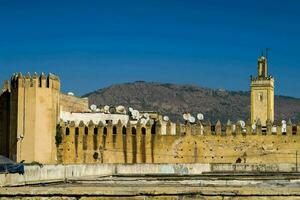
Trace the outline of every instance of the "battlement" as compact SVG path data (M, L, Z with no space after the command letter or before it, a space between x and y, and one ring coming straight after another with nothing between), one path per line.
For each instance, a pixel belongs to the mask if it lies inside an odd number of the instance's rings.
M250 135L300 135L300 120L297 124L293 124L290 119L286 124L278 123L273 123L270 121L268 121L266 126L262 126L262 125L259 119L255 125L252 125L249 120L243 127L240 122L236 123L232 123L229 119L226 124L222 124L218 120L216 124L211 124L211 122L198 121L197 123L192 124L188 123L186 124L176 123L170 122L158 121L154 123L149 122L143 125L140 120L134 123L128 121L128 123L122 123L120 119L117 124L114 124L110 121L105 124L101 121L97 124L90 120L89 123L84 123L84 121L77 122L73 121L65 122L60 122L60 127L65 129L76 128L86 128L86 133L92 132L94 133L96 132L88 130L91 128L106 128L104 135L106 131L117 135L118 129L130 127L134 129L129 129L129 134L134 135L137 133L138 129L151 129L151 134L155 134L163 136L178 136L193 135L214 136L218 135L223 136L234 136L241 135L245 136ZM75 133L69 132L70 136Z
M134 123L131 122L123 123L119 120L115 125L111 122L106 123L100 122L96 125L92 120L88 123L71 121L67 122L61 121L58 126L56 138L58 153L58 162L61 163L215 163L233 163L251 153L256 155L251 160L255 163L259 160L264 161L266 154L271 162L284 162L281 158L273 155L274 151L291 152L299 144L300 138L300 122L296 125L290 121L285 124L273 124L269 121L266 127L262 127L259 120L255 127L248 122L244 127L240 123L234 124L229 121L223 126L219 120L214 126L209 122L200 122L193 124L188 123L184 124L161 121L153 123L142 124L138 121ZM293 160L292 156L288 161Z
M53 74L49 73L47 77L44 73L42 73L39 75L36 73L34 73L31 77L30 73L25 74L27 75L22 75L22 73L20 71L19 73L15 73L11 78L11 88L14 89L19 87L24 88L31 88L29 87L36 88L49 88L53 89L60 90L60 82L59 77Z
M269 77L251 77L251 85L254 86L269 86L274 87L274 78L271 76L267 76Z

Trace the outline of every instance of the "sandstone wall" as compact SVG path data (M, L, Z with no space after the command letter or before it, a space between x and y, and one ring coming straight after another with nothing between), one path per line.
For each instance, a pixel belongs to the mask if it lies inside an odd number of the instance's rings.
M243 129L238 125L234 126L230 124L223 129L219 122L215 127L209 124L188 124L186 125L176 124L176 132L173 136L171 123L168 123L165 128L166 134L162 135L162 123L157 123L155 127L149 124L145 125L137 124L136 125L119 123L114 125L110 124L105 126L102 124L96 125L92 123L86 125L82 122L77 127L74 122L67 124L61 123L60 132L62 138L59 149L60 162L65 163L256 163L260 164L269 163L296 163L298 158L298 151L300 148L300 124L297 128L288 123L287 132L282 132L281 126L274 127L270 124L265 132L260 125L254 132L249 124Z

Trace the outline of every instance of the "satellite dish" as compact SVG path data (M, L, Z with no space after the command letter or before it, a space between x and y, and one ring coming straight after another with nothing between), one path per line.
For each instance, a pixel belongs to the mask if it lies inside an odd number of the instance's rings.
M74 93L72 92L68 92L67 95L72 96L74 96Z
M149 117L149 113L144 113L144 117L148 119Z
M147 120L145 118L141 118L141 122L140 120L141 124L145 125L147 122Z
M189 118L189 122L191 123L195 123L196 120L195 117L191 116Z
M129 112L131 112L132 113L134 109L131 107L129 107Z
M132 113L132 117L135 119L139 119L140 117L139 111L137 110L133 110Z
M197 115L197 119L201 121L204 120L204 115L202 113L198 113Z
M165 121L169 121L169 117L168 116L164 116L163 119Z
M101 111L100 108L98 108L94 111L99 112Z
M119 113L124 113L125 111L125 107L121 105L120 105L116 107L116 111Z
M116 112L116 108L114 107L109 107L109 111L111 114L115 114Z
M109 112L109 108L111 108L107 105L105 105L104 108L104 112L107 113Z
M189 121L190 115L189 113L188 113L184 113L183 115L183 119L187 121L188 119Z
M244 121L243 121L241 120L237 122L242 126L240 127L244 128L246 124Z
M90 108L92 111L96 111L97 107L95 104L92 104L90 107Z

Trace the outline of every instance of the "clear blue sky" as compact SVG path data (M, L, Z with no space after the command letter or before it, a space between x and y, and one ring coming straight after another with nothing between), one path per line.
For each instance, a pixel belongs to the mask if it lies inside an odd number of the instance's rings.
M206 1L194 0L139 0L135 1L125 0L116 1L112 0L106 1L97 0L93 1L84 0L66 1L27 1L0 0L0 80L8 79L13 72L53 72L61 77L63 92L72 91L79 95L113 84L138 80L178 83L189 83L214 88L222 88L230 90L249 90L249 76L256 73L256 64L262 48L271 47L270 58L270 71L276 78L276 94L300 97L300 1L252 0L247 1L213 0Z

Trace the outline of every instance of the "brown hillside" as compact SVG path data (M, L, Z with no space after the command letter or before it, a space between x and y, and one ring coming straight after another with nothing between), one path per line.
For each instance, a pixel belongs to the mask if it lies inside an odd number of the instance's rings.
M167 84L138 81L138 82L113 85L107 88L97 90L84 96L89 98L90 104L103 105L119 105L130 106L139 110L147 110L158 111L163 114L168 116L173 120L182 120L182 112L190 112L195 115L200 112L204 114L205 118L210 120L213 122L219 119L223 122L225 122L229 119L236 121L240 119L247 120L250 116L250 99L249 92L235 92L203 88L195 85L185 85ZM275 101L275 105L276 119L286 119L290 118L294 120L300 119L300 99L280 96L276 96Z

